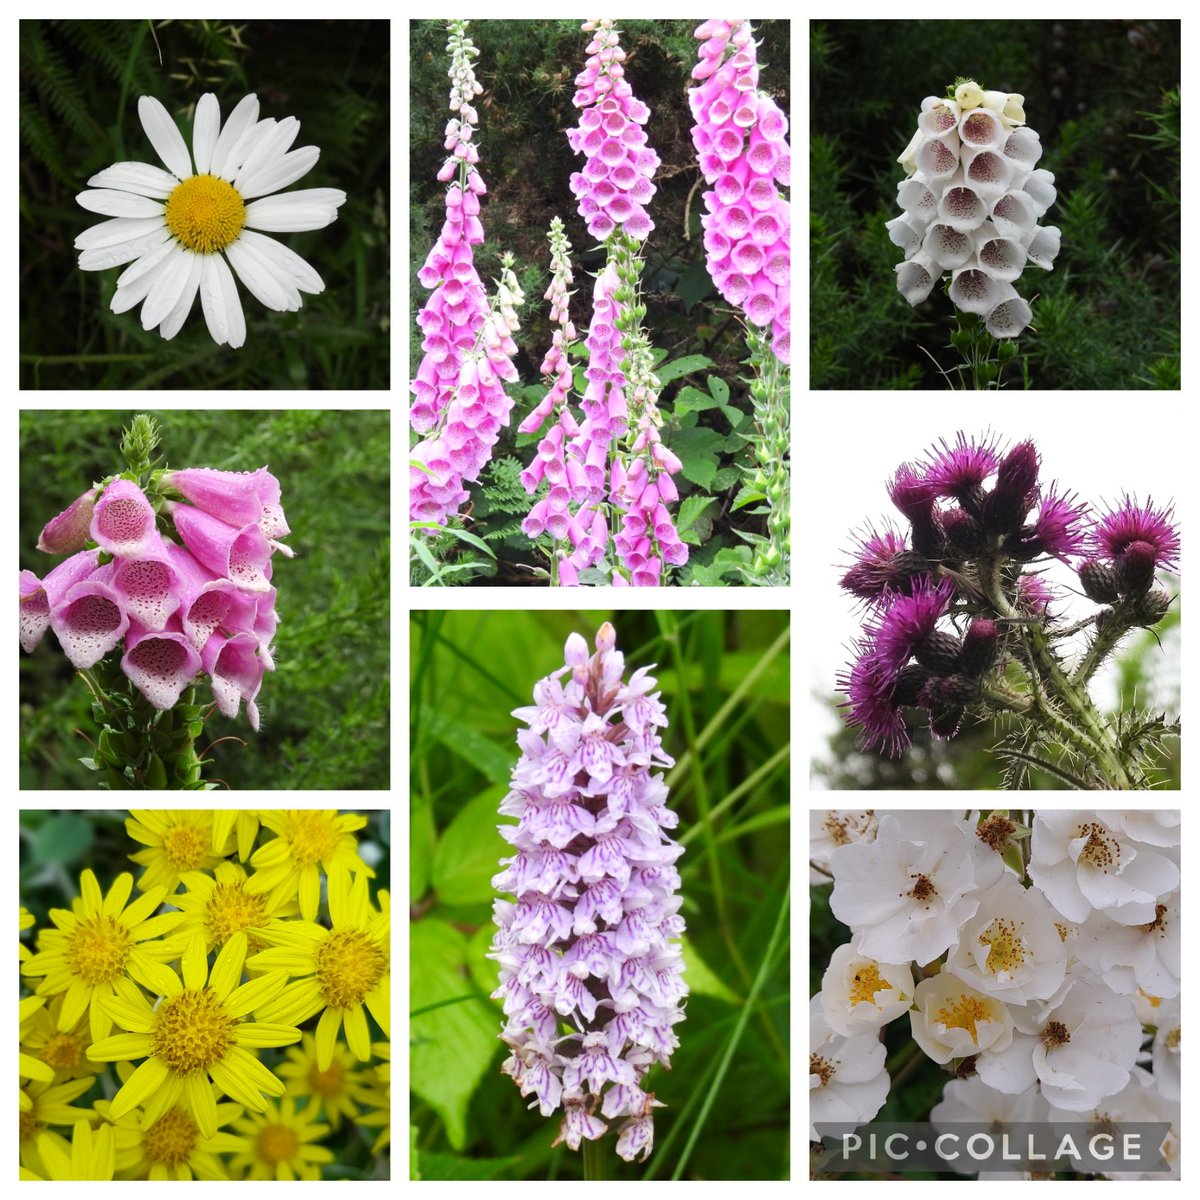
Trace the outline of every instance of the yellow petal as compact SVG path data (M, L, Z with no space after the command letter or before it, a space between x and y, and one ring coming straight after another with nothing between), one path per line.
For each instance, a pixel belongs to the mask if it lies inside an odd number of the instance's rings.
M93 995L93 985L77 979L71 986L64 999L60 1010L57 1027L60 1032L70 1031L80 1021L87 1009Z
M151 1053L153 1038L147 1033L122 1033L104 1039L88 1048L87 1055L93 1062L112 1061L130 1061L146 1057Z
M184 1093L187 1105L194 1117L203 1137L208 1138L214 1136L217 1130L217 1118L215 1102L207 1075L201 1070L186 1077L184 1085Z
M359 1061L366 1062L370 1057L370 1039L365 1015L361 1003L344 1011L344 1020L346 1043Z
M342 1014L341 1010L327 1007L321 1016L316 1033L316 1041L318 1068L321 1072L328 1070L332 1061Z
M117 1093L112 1102L110 1110L110 1117L116 1121L147 1101L167 1082L170 1074L165 1064L158 1057L150 1057L138 1067L130 1078Z
M182 958L183 976L185 987L191 990L202 990L208 978L207 950L204 937L201 933L197 932L190 937Z
M114 918L121 912L129 898L133 887L133 875L125 871L117 877L103 903L102 909L103 915Z
M301 869L299 888L299 900L301 913L305 920L315 921L319 905L320 895L320 874L315 864L309 864Z

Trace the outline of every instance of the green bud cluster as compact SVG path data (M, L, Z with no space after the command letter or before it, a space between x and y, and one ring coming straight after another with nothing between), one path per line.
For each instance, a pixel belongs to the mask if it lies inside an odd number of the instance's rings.
M790 379L788 370L772 352L769 339L752 325L747 327L747 342L750 352L747 364L753 373L750 388L754 422L754 434L751 442L752 464L744 468L747 488L764 504L751 512L766 516L767 535L740 533L753 547L753 558L744 572L748 582L768 586L784 585L790 581Z

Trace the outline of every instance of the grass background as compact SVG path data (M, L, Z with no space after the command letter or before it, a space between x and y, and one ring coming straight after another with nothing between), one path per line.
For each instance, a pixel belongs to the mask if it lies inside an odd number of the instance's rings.
M883 222L899 214L895 190L904 173L896 160L912 136L923 96L938 95L959 76L976 78L983 88L1023 93L1029 125L1039 133L1045 153L1038 165L1055 173L1058 199L1039 224L1060 227L1063 245L1052 273L1028 268L1016 286L1033 307L1033 327L1017 340L1035 387L1049 389L1180 388L1180 22L1132 20L1039 21L988 19L975 12L967 20L813 21L811 28L811 383L814 388L945 389L946 383L922 347L948 369L962 358L948 347L956 312L940 286L914 310L896 290L894 267L904 257L890 241ZM1005 373L1020 385L1020 364Z
M389 414L384 411L224 411L155 412L164 432L161 453L170 465L246 470L268 464L279 479L296 558L274 560L281 623L276 640L277 670L265 676L260 698L263 728L254 735L242 711L235 723L214 712L205 726L211 740L231 734L246 741L217 745L204 777L225 779L234 788L327 789L386 789L389 785L390 636L389 615ZM93 482L124 468L119 453L120 433L135 414L131 411L23 411L20 424L20 565L42 576L59 561L35 550L41 527ZM76 761L90 752L77 728L95 737L88 693L49 631L33 655L21 654L20 738L21 788L93 788L96 778Z
M20 25L20 384L22 388L385 389L389 384L389 23L385 21L22 21ZM292 189L331 186L348 193L336 222L323 230L277 237L313 265L327 286L297 313L272 313L239 286L247 323L247 343L238 350L213 344L197 301L181 332L170 342L142 329L137 310L117 316L108 309L121 269L80 272L72 242L82 230L103 220L74 202L90 176L117 161L159 162L136 117L139 96L155 95L176 119L189 146L195 102L207 91L216 92L224 118L246 92L258 94L264 117L296 116L303 126L296 145L318 145L319 163Z
M414 1170L424 1179L581 1179L581 1155L552 1145L560 1122L528 1111L511 1079L500 1074L502 1007L487 996L496 986L496 965L484 957L492 934L490 881L508 848L497 832L497 808L518 755L511 709L528 702L535 681L562 666L562 644L572 630L591 640L603 620L613 621L628 670L653 663L671 723L662 739L678 764L666 774L686 851L680 861L689 1001L669 1073L654 1068L647 1085L667 1106L655 1116L655 1150L646 1164L625 1164L616 1157L611 1136L600 1143L613 1179L779 1179L789 1177L789 1010L788 907L789 865L789 615L778 612L427 612L413 613L411 646L411 1069Z

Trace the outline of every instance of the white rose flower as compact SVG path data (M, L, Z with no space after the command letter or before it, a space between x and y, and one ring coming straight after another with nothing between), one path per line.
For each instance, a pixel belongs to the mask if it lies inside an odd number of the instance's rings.
M835 950L822 980L821 997L824 1016L834 1032L845 1036L875 1032L908 1010L913 1000L913 978L909 964L886 964L857 954L848 942Z
M810 884L820 885L830 882L829 867L829 856L837 847L859 841L873 841L877 831L877 820L873 811L827 810L810 810L810 864L817 869L810 869Z
M987 1125L997 1134L1005 1132L1010 1125L1046 1121L1048 1106L1035 1083L1018 1095L1010 1095L992 1088L976 1075L965 1079L954 1079L947 1082L941 1100L931 1110L930 1121L941 1132L951 1131L952 1126L960 1124ZM973 1174L978 1166L965 1154L960 1153L959 1157L951 1162L952 1169L961 1174ZM988 1177L1012 1179L1012 1174L986 1173Z
M1100 812L1040 811L1034 818L1029 876L1059 913L1072 921L1083 923L1094 909L1120 925L1148 924L1155 920L1157 900L1179 887L1179 870L1169 858L1131 839L1119 829L1109 826Z
M1080 928L1075 953L1118 994L1132 994L1139 988L1158 998L1174 998L1180 994L1181 956L1179 891L1156 902L1154 918L1144 925L1120 925L1095 911Z
M858 1125L874 1119L886 1100L891 1082L885 1068L886 1050L876 1035L868 1033L845 1037L834 1032L824 1017L819 993L810 999L810 1141L820 1140L816 1125L827 1123L847 1123Z
M1167 1099L1177 1101L1181 1100L1181 1064L1180 1051L1181 1029L1181 1008L1178 1001L1163 1004L1158 1016L1158 1023L1152 1047L1152 1059L1155 1083Z
M978 990L1006 1002L1023 1003L1052 996L1062 983L1067 965L1067 951L1055 921L1056 914L1036 888L1027 891L1013 875L1006 873L990 888L979 894L979 909L962 930L956 947L951 952L944 969Z
M909 840L896 816L880 816L877 840L842 846L829 857L835 881L829 904L835 916L854 931L856 952L879 961L933 962L957 940L958 931L978 908L977 890L994 884L1004 870L1001 858L978 840L968 822L955 821L945 814L904 814L910 828L919 831L920 840Z
M1010 1044L1013 1034L1013 1022L1006 1006L1000 1001L968 987L953 975L941 974L917 983L913 1008L910 1012L913 1037L926 1055L941 1065L955 1059L978 1055L977 1066L984 1056L1004 1050Z

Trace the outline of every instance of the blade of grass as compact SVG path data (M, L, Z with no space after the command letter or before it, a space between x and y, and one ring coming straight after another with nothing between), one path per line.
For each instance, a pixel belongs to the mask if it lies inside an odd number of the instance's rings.
M780 765L790 757L790 744L784 746L713 807L709 815L710 822L722 815L746 793L758 787L761 782L769 778ZM695 826L682 833L678 839L681 844L688 845L700 831Z

